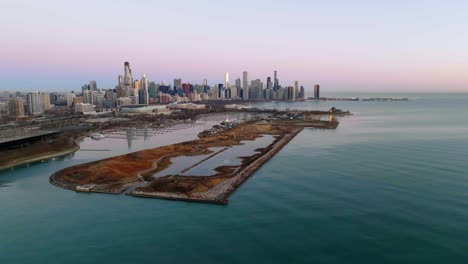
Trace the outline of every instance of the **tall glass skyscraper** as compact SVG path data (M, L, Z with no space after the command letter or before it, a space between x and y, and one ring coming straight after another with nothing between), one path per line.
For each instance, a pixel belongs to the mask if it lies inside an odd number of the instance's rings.
M248 73L249 72L245 71L243 73L243 99L249 99L249 88L248 77Z
M125 62L124 65L124 97L129 97L131 94L131 89L133 84L133 80L129 62Z

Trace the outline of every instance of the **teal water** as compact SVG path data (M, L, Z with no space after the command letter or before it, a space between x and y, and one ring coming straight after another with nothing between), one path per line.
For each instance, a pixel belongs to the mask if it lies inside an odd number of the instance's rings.
M259 263L468 263L468 95L441 95L410 95L412 102L335 102L265 103L259 106L282 108L328 109L332 106L353 111L356 115L340 119L341 123L336 131L306 129L302 132L231 196L229 206L223 206L134 198L121 195L83 194L57 188L48 183L48 178L53 172L68 166L130 151L166 144L181 138L190 138L190 130L144 139L134 139L131 144L126 140L109 139L83 142L83 148L110 149L106 152L79 152L66 158L0 172L0 263Z

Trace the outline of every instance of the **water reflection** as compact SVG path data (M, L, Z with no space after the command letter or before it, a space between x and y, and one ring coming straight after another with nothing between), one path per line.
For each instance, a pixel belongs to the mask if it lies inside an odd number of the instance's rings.
M2 187L6 187L10 186L9 183L11 182L5 181L0 181L0 189Z
M129 149L133 148L132 147L132 143L134 135L133 130L131 129L127 129L126 132L127 144Z

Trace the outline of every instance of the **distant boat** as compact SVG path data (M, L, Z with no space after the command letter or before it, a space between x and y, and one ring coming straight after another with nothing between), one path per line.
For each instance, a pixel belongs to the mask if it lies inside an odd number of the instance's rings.
M105 136L101 134L98 133L94 133L90 135L91 138L95 140L99 140L105 138Z

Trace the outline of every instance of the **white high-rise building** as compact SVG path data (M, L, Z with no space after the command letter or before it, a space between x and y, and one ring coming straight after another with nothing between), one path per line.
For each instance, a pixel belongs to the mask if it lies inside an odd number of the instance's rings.
M41 93L41 98L40 98L42 101L44 111L50 110L52 107L52 105L50 103L50 94L46 93Z
M28 93L26 97L27 104L28 108L28 114L33 115L38 115L43 113L44 112L43 95L37 92L35 93Z
M75 107L75 112L84 113L93 112L94 110L94 105L85 103L78 103Z
M225 87L227 90L230 86L229 79L229 72L226 72L225 77Z
M76 95L73 91L72 93L67 94L66 98L67 102L67 106L70 107L71 107L73 103L73 99L77 96Z
M243 99L249 99L249 86L248 77L248 73L249 72L245 71L243 73Z
M140 81L139 100L139 104L149 104L149 96L148 91L149 85L148 80L146 74L143 74L141 79Z

